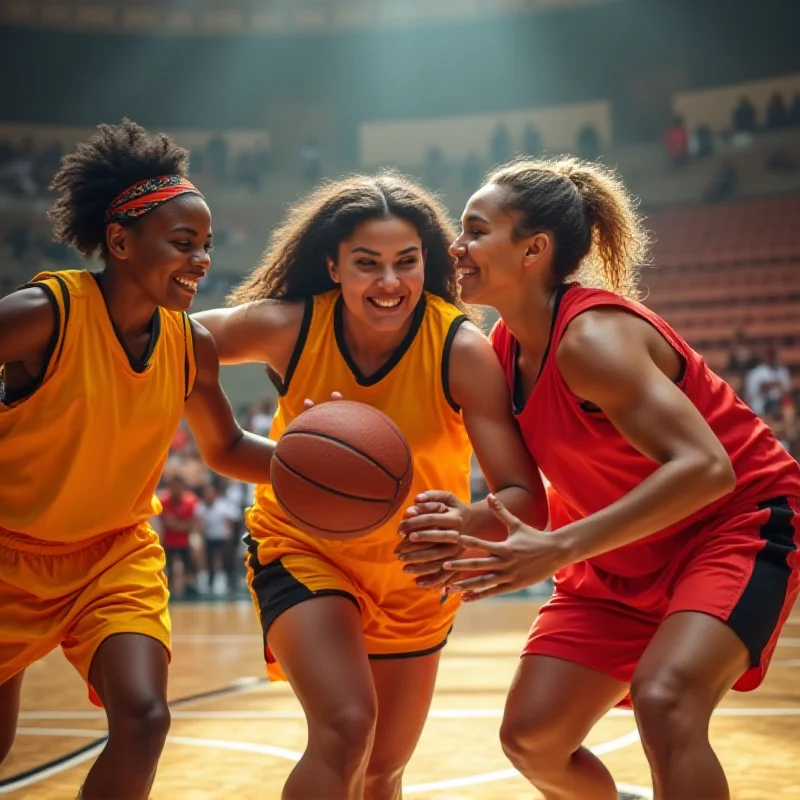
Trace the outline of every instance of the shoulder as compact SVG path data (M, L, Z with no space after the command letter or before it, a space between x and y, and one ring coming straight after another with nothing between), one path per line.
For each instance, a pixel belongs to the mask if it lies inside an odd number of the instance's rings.
M449 371L449 389L456 404L462 407L467 406L481 395L488 395L495 389L506 391L505 373L489 340L472 322L465 322L459 328L453 340L450 354Z

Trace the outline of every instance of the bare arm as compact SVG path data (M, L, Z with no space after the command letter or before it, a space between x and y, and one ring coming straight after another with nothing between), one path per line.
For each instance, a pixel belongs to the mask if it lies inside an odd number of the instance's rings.
M547 501L540 474L527 449L512 414L512 406L505 375L490 342L477 328L467 322L460 328L453 342L450 359L450 390L455 402L461 407L465 426L480 466L489 487L519 518L536 527L544 527L547 523ZM506 539L507 530L484 501L471 504L466 533L490 540Z
M666 343L656 331L637 317L616 311L588 311L571 322L557 352L558 366L567 385L577 396L598 406L624 438L640 452L661 466L633 490L607 508L561 529L558 535L572 550L572 561L593 557L643 538L673 525L733 490L736 480L728 454L698 410L657 364L654 356Z
M472 324L464 324L455 336L450 356L450 392L455 402L461 407L465 426L490 489L515 509L519 516L533 525L544 526L547 522L547 503L541 476L526 447L511 412L511 402L504 372L488 339ZM431 542L448 541L455 532L491 541L506 539L506 527L497 519L485 500L465 506L450 492L432 489L415 498L416 505L408 511L399 529L401 534L410 536L411 540ZM406 554L416 548L405 542L397 552ZM420 549L413 558L419 562L430 554Z
M34 287L20 290L0 299L0 365L15 363L20 363L30 375L39 375L45 366L43 362L56 322L52 306L44 291Z
M273 441L244 431L237 423L228 399L219 382L219 362L214 340L210 334L197 323L193 323L197 372L195 384L185 405L184 414L198 445L201 456L208 467L218 473L249 483L270 483L270 462L276 445Z
M217 309L196 313L192 318L206 329L215 340L220 364L229 365L248 363L267 363L279 374L284 375L297 341L302 323L305 306L304 302L287 302L272 300L263 300L232 308Z

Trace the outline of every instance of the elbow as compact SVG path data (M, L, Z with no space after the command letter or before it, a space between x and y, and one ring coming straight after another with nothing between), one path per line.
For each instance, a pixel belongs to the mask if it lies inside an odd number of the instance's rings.
M724 450L719 453L709 454L698 467L698 473L697 477L707 489L709 494L709 504L733 492L737 484L737 478L728 454Z

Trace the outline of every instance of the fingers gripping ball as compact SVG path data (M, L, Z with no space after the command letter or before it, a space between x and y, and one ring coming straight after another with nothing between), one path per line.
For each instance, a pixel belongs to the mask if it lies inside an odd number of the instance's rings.
M349 401L335 401L314 406L290 423L279 440L271 464L271 481L276 500L292 522L305 531L323 537L337 539L364 535L387 523L404 503L409 492L413 475L413 462L404 436L388 416L368 405Z

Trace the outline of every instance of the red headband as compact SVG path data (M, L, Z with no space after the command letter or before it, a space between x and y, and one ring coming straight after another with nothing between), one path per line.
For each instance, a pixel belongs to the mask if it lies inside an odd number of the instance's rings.
M166 202L178 196L189 193L203 196L192 183L183 177L173 175L150 178L142 181L128 188L113 200L105 215L104 221L106 225L115 222L127 222L141 217Z

